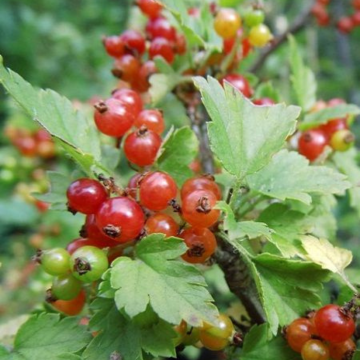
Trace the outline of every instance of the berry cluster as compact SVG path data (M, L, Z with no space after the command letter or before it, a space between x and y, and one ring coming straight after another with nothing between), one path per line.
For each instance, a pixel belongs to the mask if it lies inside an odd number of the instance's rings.
M301 354L303 360L337 360L350 360L356 348L354 341L352 339L355 329L355 325L353 311L354 310L352 302L342 307L332 304L324 306L315 312L309 313L307 317L297 319L284 329L286 339L290 347L295 351Z
M175 331L179 334L175 340L175 346L186 345L196 345L198 344L212 351L218 351L222 350L230 344L237 345L241 339L240 334L236 332L233 324L230 318L224 314L220 314L217 322L214 326L205 322L202 327L197 328L193 327L189 327L185 321L182 321L179 325L175 327Z
M354 145L355 137L349 129L348 118L337 118L330 120L326 123L310 130L303 132L298 139L298 147L299 153L303 155L311 161L316 160L323 152L326 146L330 146L335 151L346 151ZM327 107L331 107L344 102L340 99L333 99L326 103L322 101L317 103L313 110L317 111Z
M360 26L360 0L352 0L352 5L354 12L350 15L342 17L335 22L337 29L344 34L348 34L353 31L354 27ZM328 7L330 3L330 0L317 0L311 10L312 15L315 17L319 26L326 26L330 25L331 21L331 17L328 10Z
M38 156L44 159L49 159L53 158L56 154L55 149L55 145L52 139L50 134L44 129L39 129L35 131L31 131L26 129L19 128L15 128L9 125L5 130L5 135L9 138L11 142L19 151L23 156L28 157L34 157Z

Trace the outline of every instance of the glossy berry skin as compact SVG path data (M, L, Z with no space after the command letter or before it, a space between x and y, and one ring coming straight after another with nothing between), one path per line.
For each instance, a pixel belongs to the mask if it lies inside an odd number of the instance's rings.
M216 325L205 324L200 330L200 340L204 347L210 350L215 351L219 351L223 349L229 345L231 337L235 330L233 325L229 317L224 314L220 314Z
M143 36L137 31L129 29L129 30L124 31L121 36L121 39L124 44L125 48L126 51L136 56L141 55L145 52L145 40Z
M196 177L188 179L183 185L181 189L181 198L185 198L187 196L192 192L196 190L204 190L212 192L212 193L216 196L217 200L221 200L222 196L221 190L220 188L216 183L213 178L206 176L199 176L201 177Z
M150 80L151 75L155 74L157 71L156 65L155 64L152 60L148 60L142 64L138 74L137 81L135 82L135 86L138 91L143 92L147 91L149 89L150 85L149 78Z
M221 38L226 39L230 38L235 37L238 30L241 26L241 19L238 13L234 9L228 8L221 8L217 14L214 20L214 28L216 32Z
M333 150L343 152L348 150L354 145L355 137L351 131L346 129L336 131L332 136L330 140L330 146L331 146Z
M136 3L144 14L150 18L153 18L158 17L162 9L162 5L154 0L137 0Z
M149 174L141 181L140 186L140 201L143 206L150 210L157 211L164 210L168 205L169 201L175 198L177 193L177 187L175 182L171 176L165 173L161 172L154 172Z
M73 299L69 300L57 300L51 303L52 306L58 311L68 316L75 316L81 313L84 307L86 300L86 294L84 290L81 290L77 296Z
M54 248L49 250L43 251L40 259L42 267L46 273L56 276L61 275L68 273L70 269L68 265L70 254L65 249L61 248Z
M78 296L82 288L82 282L77 279L70 273L58 276L53 279L51 291L54 298L58 300L71 300Z
M148 25L147 23L146 31L150 39L154 39L160 37L164 38L171 42L175 42L176 40L176 31L175 29L170 23L167 19L160 17L157 18L149 21Z
M326 145L328 141L326 135L322 131L318 130L308 130L301 135L299 139L298 146L299 153L306 157L308 160L313 161L317 159L319 155L321 155L324 150Z
M301 351L301 355L303 360L329 360L329 350L326 344L319 340L308 340L304 345Z
M144 126L149 130L153 131L158 134L161 135L165 129L165 125L164 120L162 113L158 110L154 109L148 109L141 111L141 112L136 119L134 125L138 128L142 128L140 127Z
M239 90L245 97L251 97L253 92L253 91L249 83L245 77L239 74L229 74L227 75L221 79L221 83L223 86L225 81L232 85L235 89Z
M185 243L189 249L188 248L187 252L181 256L186 262L193 263L204 263L215 251L217 244L215 237L211 231L206 228L195 228L191 227L184 230L180 235L181 238L183 238Z
M170 65L174 60L174 52L173 45L166 39L162 37L158 37L153 40L150 45L149 52L149 56L151 60L157 56L162 56Z
M118 89L113 92L112 95L113 98L118 100L124 104L129 105L127 106L131 107L131 111L134 116L138 116L138 114L142 111L143 107L143 103L141 98L139 94L135 91L130 89L123 88L125 89Z
M117 241L123 243L137 238L143 228L145 221L143 212L140 206L135 201L130 198L124 197L115 197L105 201L99 209L96 215L96 224L103 232Z
M341 312L341 309L338 305L330 304L323 307L317 311L314 317L314 322L318 335L323 339L330 342L339 343L345 341L350 338L353 334L355 330L355 323L351 315L347 316Z
M185 221L186 221L191 225L195 227L209 227L216 223L220 215L220 211L213 208L216 204L217 200L215 194L209 191L201 190L197 190L182 198L182 215Z
M345 118L340 118L336 119L333 119L329 121L325 124L321 125L318 129L324 132L325 135L329 138L336 132L340 130L347 129L348 129L348 127L347 122Z
M73 272L73 276L79 280L83 282L91 282L99 280L104 272L106 271L109 265L107 256L104 251L96 247L92 246L85 246L76 250L71 256L69 263L70 267Z
M71 183L67 190L68 207L73 211L76 211L85 214L91 214L95 213L103 202L107 199L108 195L105 189L101 183L93 179L81 178Z
M119 243L113 240L109 240L105 241L94 238L89 239L87 238L79 238L72 241L68 244L66 248L70 255L71 255L78 249L85 246L91 246L99 248L99 249L115 247L115 246L119 245Z
M117 58L117 57L121 57L125 52L125 45L120 36L111 36L103 38L103 44L107 53L111 56Z
M356 349L356 345L353 340L350 337L349 339L343 342L339 343L330 343L329 346L330 355L332 360L339 360L350 359L352 354L353 354Z
M99 131L106 135L116 137L120 137L124 135L132 126L135 120L135 116L130 106L114 98L110 98L105 101L102 101L94 105L96 109L94 116L95 123Z
M111 247L119 244L111 238L107 236L100 230L96 224L96 221L95 214L91 214L86 217L85 225L84 227L86 238L88 238L88 240L93 240L98 241L96 242L102 246L96 246L99 247Z
M139 59L134 56L130 54L126 54L115 60L112 71L112 74L122 80L127 82L131 82L134 77L136 77L140 69L140 63Z
M127 191L129 195L135 199L137 199L137 195L139 187L139 181L142 177L142 174L138 173L134 174L129 180L127 187Z
M271 99L267 97L263 97L265 98L254 99L253 102L255 105L264 106L268 106L275 105L275 102Z
M260 24L250 29L249 36L248 38L251 45L257 47L263 47L268 44L271 39L272 39L272 35L269 29L266 25L262 24Z
M286 329L286 339L290 347L296 352L301 353L302 348L307 341L311 340L311 336L316 333L315 327L309 319L305 318L298 318L291 323Z
M260 9L254 9L253 11L249 12L245 15L244 20L245 24L249 27L253 27L258 25L264 22L265 16L264 11Z
M164 234L166 237L177 236L179 230L179 226L173 218L169 215L160 213L156 213L148 218L145 225L145 229L147 234L160 233Z
M136 132L130 133L127 137L124 143L124 152L127 159L132 163L136 165L141 167L148 166L153 164L156 158L157 153L161 145L162 141L161 137L156 133L143 127Z
M176 37L175 45L175 49L176 53L180 55L184 55L185 54L187 49L187 45L185 36L181 34L177 34Z

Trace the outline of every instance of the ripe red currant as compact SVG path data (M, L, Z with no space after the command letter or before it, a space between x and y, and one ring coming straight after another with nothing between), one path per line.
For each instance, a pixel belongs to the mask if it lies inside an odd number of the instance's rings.
M108 260L106 253L102 250L96 247L92 246L85 246L76 250L71 256L69 261L70 267L73 272L73 276L79 280L86 282L91 282L99 280L104 272L106 271L109 265Z
M121 38L121 39L124 44L126 52L127 51L131 54L136 56L141 55L145 52L145 40L144 38L138 31L129 29L122 33Z
M109 247L114 247L118 245L119 243L115 241L111 240L104 241L97 238L87 239L89 238L79 238L72 241L67 245L66 249L71 256L77 249L78 249L85 246L92 246L101 249Z
M251 97L253 93L253 91L249 83L245 77L239 74L228 74L221 79L221 84L224 84L224 80L225 81L229 83L236 89L240 91L246 97Z
M157 153L160 147L162 142L161 138L158 134L153 131L149 130L145 127L142 127L137 131L129 134L126 139L124 143L124 152L127 159L132 163L136 165L141 167L148 166L153 164L156 158Z
M141 112L143 108L143 104L142 100L140 96L136 91L129 89L124 88L122 89L118 89L113 92L112 95L113 98L118 100L123 103L131 107L132 114L136 117Z
M301 135L299 139L298 146L299 153L306 157L308 160L313 161L318 158L318 157L324 150L327 143L327 137L322 131L318 130L308 130Z
M354 28L354 24L352 18L350 17L343 17L339 19L337 23L337 29L341 32L345 34L349 34L353 29Z
M302 359L305 360L329 360L329 350L326 344L319 340L308 340L304 345L301 351Z
M315 326L318 334L322 339L332 342L336 343L343 342L350 338L353 334L355 330L355 325L354 320L351 314L348 314L337 305L331 304L323 307L316 312L314 319Z
M51 302L51 305L58 311L68 316L75 316L81 313L84 307L86 300L86 294L84 290L81 290L77 296L73 299L69 300L57 300L53 302Z
M119 242L126 242L137 238L142 231L145 221L143 212L141 208L135 201L130 198L124 197L115 197L109 199L102 204L96 215L96 225L107 235Z
M166 39L162 37L157 37L151 42L149 50L149 56L151 60L157 56L162 56L170 65L174 60L174 55L175 57L173 46L171 42L170 42Z
M214 28L218 35L224 39L235 37L238 30L241 26L241 20L240 16L234 9L230 8L221 8L217 14L214 20Z
M148 109L141 111L141 112L136 119L134 125L140 129L143 125L144 126L149 130L151 130L160 135L161 135L165 128L165 125L163 115L161 111L154 109Z
M331 138L332 135L339 130L348 129L347 120L344 118L339 118L337 119L333 119L322 125L320 125L318 129L322 131L328 138Z
M168 205L169 201L175 199L177 192L177 187L175 182L171 176L165 173L161 172L155 172L147 174L140 184L140 201L142 205L150 210L159 211L165 209Z
M90 241L95 240L100 246L96 246L99 247L110 247L118 245L118 243L111 238L107 236L100 230L96 224L96 221L95 214L91 214L86 217L84 228L84 237L88 238L88 242L90 239Z
M139 7L142 12L147 16L151 18L155 18L155 17L159 16L160 13L162 9L162 5L158 2L155 0L137 0L136 3Z
M181 198L185 198L186 197L191 193L196 190L204 190L212 192L215 196L216 196L217 200L221 200L222 196L221 190L220 188L216 183L214 178L210 175L211 176L205 175L203 175L203 176L191 178L186 181L183 185L181 189Z
M146 31L150 39L154 39L160 37L164 38L171 42L175 42L176 40L176 31L174 27L172 26L168 20L162 17L157 18L149 21L146 27Z
M107 199L108 195L105 189L102 184L97 181L92 179L83 178L75 181L71 183L67 190L68 208L69 206L70 211L80 212L84 214L91 214L95 213L103 202Z
M139 181L142 177L142 174L138 173L137 173L131 177L128 183L127 190L128 194L135 199L137 199L138 195L137 197L139 186L140 186Z
M114 57L121 57L125 52L125 46L120 36L110 36L108 37L104 37L103 40L103 44L107 53L111 56Z
M332 360L338 360L351 359L353 354L354 353L356 349L356 345L353 340L350 337L349 339L343 342L339 343L330 343L329 347L330 353Z
M176 53L180 55L184 55L185 54L187 49L187 45L185 36L181 34L177 34L176 37L175 45L175 49Z
M186 253L181 256L186 261L190 263L204 263L215 251L217 244L216 239L212 232L206 228L195 228L191 227L181 232L180 237L184 239L184 241L189 249L188 249Z
M216 196L213 192L206 190L197 190L190 193L182 199L182 215L185 220L190 224L195 227L209 227L217 222L221 212L213 207L216 205L217 200Z
M275 104L275 102L271 99L267 97L263 97L265 98L254 99L253 102L255 105L266 106L270 106Z
M115 60L112 71L112 74L122 80L127 82L131 82L137 75L140 69L140 61L134 56L130 54L126 54Z
M103 101L98 102L95 106L96 111L94 117L96 125L99 131L109 136L120 137L124 135L132 126L135 120L134 110L128 105L114 98L110 98L109 100Z
M179 230L179 226L173 218L169 215L160 213L156 213L148 218L146 222L145 227L147 234L160 233L165 234L166 237L175 236L177 236Z
M155 64L152 60L147 60L149 61L144 62L141 67L139 71L138 76L134 84L134 81L132 84L136 85L135 86L138 91L143 92L147 91L149 89L150 85L149 78L150 80L151 75L155 74L157 71Z
M289 345L296 352L300 353L302 348L307 341L311 340L311 336L316 333L315 328L311 321L306 318L298 318L291 323L286 329L286 338Z

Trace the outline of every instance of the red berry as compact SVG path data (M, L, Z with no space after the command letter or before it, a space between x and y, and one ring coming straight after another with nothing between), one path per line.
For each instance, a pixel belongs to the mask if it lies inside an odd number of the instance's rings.
M137 238L141 232L145 223L144 214L140 206L132 199L125 197L116 197L106 200L99 209L96 215L96 224L105 234L117 241L122 243Z
M360 10L360 0L353 0L352 3L352 5L355 9Z
M101 246L97 246L99 247L103 247L114 246L118 244L111 238L107 236L97 227L96 222L95 216L96 215L92 214L86 216L86 220L84 226L84 235L82 234L80 235L89 239L87 240L94 240L98 241Z
M146 127L139 128L139 130L128 135L125 141L124 146L124 150L126 158L131 162L141 167L148 166L153 164L156 158L157 153L161 145L162 141L160 136L156 133L152 131L147 129Z
M108 54L113 57L118 57L122 56L125 52L125 46L120 36L110 36L108 37L104 37L103 40L103 44Z
M128 29L130 30L126 30L121 36L121 39L124 44L126 51L127 51L131 54L136 56L141 55L145 52L145 40L143 36L137 31Z
M153 18L157 17L160 13L162 9L162 5L158 2L154 0L137 0L136 2L142 12L147 16L151 18Z
M171 42L175 42L176 40L176 31L174 27L172 26L168 20L162 17L157 18L149 21L146 27L146 31L150 39L154 39L160 37L164 38Z
M151 75L155 74L157 71L154 61L149 60L142 64L142 65L139 71L139 73L135 83L133 83L138 91L143 92L147 91L149 89L150 85L149 78L150 80Z
M160 135L161 135L165 128L164 120L162 112L158 110L154 109L150 109L148 110L143 110L138 116L135 121L134 125L140 129L143 125L144 126L149 130L153 131Z
M352 16L352 20L355 26L360 26L360 11L355 12Z
M338 360L351 359L353 354L354 353L356 349L356 345L353 340L350 338L345 341L340 343L330 343L329 347L330 353L332 360Z
M182 55L186 53L187 47L186 40L185 36L181 34L177 34L176 36L175 47L175 51L180 55Z
M345 118L337 118L339 119L334 119L327 122L326 124L320 125L318 129L320 130L329 138L336 132L340 130L348 129L348 127L347 122Z
M350 33L353 29L354 28L354 24L352 18L350 17L341 17L337 23L337 27L339 31L345 34L346 34Z
M315 16L317 18L324 16L324 14L327 14L327 11L324 5L318 2L316 3L315 3L311 9L311 14Z
M92 246L101 249L109 247L113 247L119 245L119 243L113 240L108 240L104 241L98 238L89 239L87 238L79 238L72 241L67 245L66 249L69 253L71 255L78 249L85 246Z
M319 340L308 340L304 345L301 351L301 355L303 360L329 360L329 350L326 344Z
M166 237L174 236L178 236L179 226L174 219L170 216L166 214L157 213L149 217L147 221L146 222L145 227L147 234L160 233L165 234Z
M301 135L299 139L298 146L299 153L306 157L308 160L313 161L324 151L324 149L328 142L326 135L322 131L318 130L308 130Z
M153 40L150 45L149 51L149 55L150 59L152 59L157 56L162 56L170 65L174 60L174 53L173 46L167 39L160 37L158 37Z
M175 182L171 176L165 173L161 172L154 172L149 174L141 181L140 186L140 201L142 205L150 210L159 211L165 209L168 205L169 201L175 199L177 192L177 187Z
M130 106L114 98L110 98L105 101L101 101L94 105L96 110L94 116L95 123L99 131L109 136L119 137L124 135L132 126L135 120L134 111Z
M186 196L182 198L182 215L185 220L190 224L195 227L209 227L217 222L221 212L213 207L216 205L217 200L216 196L213 192L206 190L196 190Z
M84 307L86 300L86 294L85 290L81 290L77 296L73 299L69 300L57 300L53 302L51 302L51 305L57 310L69 316L75 316L81 313L81 312Z
M253 102L255 105L266 106L274 105L276 103L273 100L267 97L263 97L265 98L254 99Z
M202 263L206 261L215 251L217 244L216 239L212 232L206 228L197 228L191 227L181 232L180 237L184 239L184 241L189 248L186 253L181 256L186 261L190 263Z
M235 89L239 90L246 97L251 97L253 92L252 88L251 87L247 80L244 76L237 74L228 74L221 79L221 84L223 85L225 81L232 85Z
M24 135L26 136L19 137L14 139L13 142L16 147L23 156L28 157L32 157L36 156L37 152L37 144L36 140L33 136L29 135Z
M212 176L204 175L206 176L202 176L188 179L183 185L181 191L181 198L185 198L186 197L191 193L197 190L205 190L211 192L216 196L217 200L221 200L222 196L222 195L221 191L219 187L216 183L214 178Z
M38 142L47 141L52 141L52 138L50 133L45 129L38 129L35 134L35 138Z
M316 332L314 326L310 320L306 318L298 318L291 323L286 329L286 339L290 347L296 352L300 353L302 348L307 341L310 340L312 335Z
M317 332L319 336L325 340L336 343L343 342L350 338L353 334L355 330L355 325L354 320L351 314L348 314L337 305L331 304L323 307L315 313L314 321Z
M323 5L328 5L330 2L330 0L317 0L317 2Z
M127 82L131 82L137 75L140 69L140 62L137 58L132 55L128 54L126 54L115 60L114 65L112 70L112 74L122 80Z
M247 57L251 51L252 50L252 46L248 38L246 38L242 40L242 52L243 58Z
M342 99L340 98L334 98L328 101L328 106L331 107L337 106L343 104L347 103Z
M140 113L143 108L143 104L142 100L140 96L136 91L129 89L124 88L122 89L118 89L113 92L112 95L113 98L118 100L123 103L131 107L132 114L136 117Z
M107 199L108 195L105 189L102 184L95 180L85 178L81 178L71 183L67 190L68 207L72 210L78 212L85 214L91 214L95 213L103 202Z
M193 8L188 8L187 13L188 11L188 15L190 15L192 17L196 18L200 17L200 9L195 7L191 7Z
M140 185L139 184L140 179L142 178L142 174L138 173L137 173L131 177L128 183L127 190L129 195L135 199L137 199L137 193Z

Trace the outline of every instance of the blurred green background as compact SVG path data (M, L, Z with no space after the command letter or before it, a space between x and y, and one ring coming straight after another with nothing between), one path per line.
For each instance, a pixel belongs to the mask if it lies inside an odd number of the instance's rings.
M109 0L0 0L0 53L4 59L5 65L18 73L35 86L54 89L72 100L86 101L95 96L107 96L116 82L109 71L112 61L105 53L101 41L102 35L119 34L127 24L130 0L113 1ZM44 285L48 280L42 272L38 272L31 264L30 258L37 246L64 246L72 239L78 236L78 230L83 219L79 216L74 217L67 213L62 214L51 212L42 215L34 205L26 202L26 197L30 192L44 191L47 185L42 171L34 174L34 169L59 169L65 173L69 171L68 160L64 158L46 161L24 158L17 152L4 135L4 126L7 121L31 128L32 122L17 111L6 97L4 91L0 89L0 215L0 262L4 263L0 271L0 324L17 315L27 313L42 300ZM334 27L320 28L314 22L310 22L305 30L297 35L307 62L316 73L319 81L319 98L328 99L339 97L360 106L360 27L348 36L339 34ZM295 19L311 2L287 0L266 0L265 4L267 11L267 21L276 35ZM360 264L359 237L359 217L348 208L348 200L344 197L336 210L341 220L338 234L342 245L354 251L356 258L355 263ZM289 94L288 46L284 45L270 57L258 74L263 79L274 79L275 86L284 94ZM350 1L334 0L330 11L337 18L350 12ZM355 132L360 140L359 127L355 124Z

